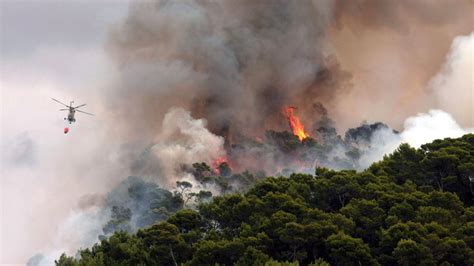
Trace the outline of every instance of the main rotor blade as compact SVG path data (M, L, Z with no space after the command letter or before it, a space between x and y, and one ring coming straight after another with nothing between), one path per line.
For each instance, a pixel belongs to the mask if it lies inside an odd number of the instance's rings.
M87 104L84 104L74 107L75 109L85 106Z
M67 107L70 107L66 104L61 102L60 101L53 98L50 98L54 101L56 101L56 102L61 104Z
M68 111L70 109L60 109L60 111Z
M93 114L79 110L75 110L78 112L79 112L93 116L95 115Z

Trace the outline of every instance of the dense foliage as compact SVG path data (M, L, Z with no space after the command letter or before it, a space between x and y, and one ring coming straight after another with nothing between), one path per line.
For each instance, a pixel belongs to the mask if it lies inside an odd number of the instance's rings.
M134 234L119 231L92 247L79 252L80 258L76 259L64 255L57 261L57 265L216 265L284 265L276 261L296 261L302 264L331 265L474 265L474 208L472 204L473 193L470 180L474 175L474 134L467 134L463 138L439 140L416 149L403 144L393 153L363 172L345 170L339 171L317 168L315 175L294 174L289 177L269 177L260 181L245 194L234 193L216 197L212 201L199 203L197 210L184 209L177 212L165 221L140 230Z

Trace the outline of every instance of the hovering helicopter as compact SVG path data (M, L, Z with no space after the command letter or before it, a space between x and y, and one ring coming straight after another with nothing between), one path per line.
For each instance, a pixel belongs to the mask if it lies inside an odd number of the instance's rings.
M71 101L69 105L66 104L60 101L53 98L52 99L52 100L62 105L63 105L68 108L66 109L60 109L60 111L69 111L68 115L63 119L66 120L71 124L76 121L75 117L75 113L78 112L86 114L93 116L93 114L83 111L77 109L84 106L87 104L82 104L74 107L73 105L74 101ZM68 134L69 128L65 127L64 131L65 135L67 132Z

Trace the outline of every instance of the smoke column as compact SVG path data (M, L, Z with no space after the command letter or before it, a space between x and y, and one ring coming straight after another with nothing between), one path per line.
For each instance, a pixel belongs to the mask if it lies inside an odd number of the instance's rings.
M280 1L261 2L249 1L232 2L188 1L133 2L126 20L114 28L107 45L110 54L118 64L118 77L109 91L116 117L125 136L132 138L153 138L166 111L175 105L190 110L193 117L207 119L211 132L228 138L242 136L262 136L262 129L287 129L280 110L285 105L297 106L303 123L310 128L316 123L319 115L313 106L320 101L324 104L340 129L357 125L361 121L383 121L401 129L405 117L427 110L436 104L436 94L426 88L427 83L440 69L454 37L472 32L473 18L469 14L474 11L472 1L457 1L453 3L417 1L300 1L296 2ZM140 127L140 135L132 131Z
M263 133L261 129L286 128L287 124L281 113L282 106L288 104L298 105L307 96L322 100L331 98L339 88L325 83L339 83L337 62L327 63L323 50L326 41L324 37L331 15L328 11L329 2L317 7L309 1L290 2L286 1L256 2L252 1L235 2L229 1L218 2L202 1L162 1L158 2L137 3L131 6L129 15L125 22L114 30L108 45L119 66L120 77L110 92L116 106L125 112L117 114L123 119L125 129L144 128L143 136L155 134L164 113L171 107L177 106L189 109L194 117L207 119L211 132L227 137L254 136ZM141 105L139 110L124 107ZM321 89L315 87L319 82Z
M474 31L469 36L459 36L454 39L451 49L441 70L430 82L430 88L435 94L438 107L450 113L458 121L461 126L465 127L474 128Z

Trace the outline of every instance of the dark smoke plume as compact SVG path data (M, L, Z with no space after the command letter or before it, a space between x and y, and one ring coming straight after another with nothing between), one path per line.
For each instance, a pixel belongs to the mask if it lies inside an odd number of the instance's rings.
M322 52L326 41L325 34L331 17L325 5L314 5L309 1L218 1L162 1L133 4L126 22L115 29L110 39L109 46L119 65L120 79L116 89L111 92L116 104L128 106L135 104L141 108L124 109L127 113L123 115L126 128L131 129L140 128L144 136L155 134L163 115L169 108L177 106L190 110L193 117L206 119L209 123L208 127L214 133L228 138L241 135L250 136L263 135L265 129L282 129L286 124L281 115L281 108L285 105L307 106L308 99L329 101L338 90L343 88L342 83L351 75L341 72L336 58L327 56Z
M447 38L442 42L433 39L428 28L441 29L455 35L468 32L466 26L473 8L472 1L441 2L421 1L276 1L155 1L132 3L126 20L112 31L108 44L109 51L118 64L119 76L110 95L117 119L118 127L126 129L127 136L154 138L164 114L170 107L182 107L190 111L193 117L206 119L209 123L208 128L215 134L229 138L241 136L262 137L266 129L283 130L286 125L281 116L281 108L286 105L297 106L303 122L310 128L315 121L315 111L311 106L320 101L345 124L349 117L340 117L341 113L346 113L347 101L352 105L350 94L363 94L359 80L354 88L352 73L338 61L347 62L349 69L353 69L340 49L346 49L356 55L362 51L354 51L352 46L343 39L346 34L342 29L347 28L362 33L361 38L367 38L376 33L384 34L387 29L402 40L413 30L427 28L426 34L414 34L421 44L430 43L430 47L421 48L424 53L431 56L430 50L438 53L440 61L432 65L439 67L452 39ZM419 110L431 98L421 92L410 93L401 87L397 88L378 86L378 91L373 91L373 85L365 84L366 95L372 93L376 101L387 101L383 97L391 97L392 104L406 104L406 97L418 97L420 106L408 110ZM379 106L364 106L360 104L352 111L356 114ZM396 64L380 61L379 68L388 72ZM430 78L434 73L420 74L426 67L411 71ZM417 51L405 49L407 55ZM400 52L387 50L387 54ZM403 113L402 120L409 115Z

